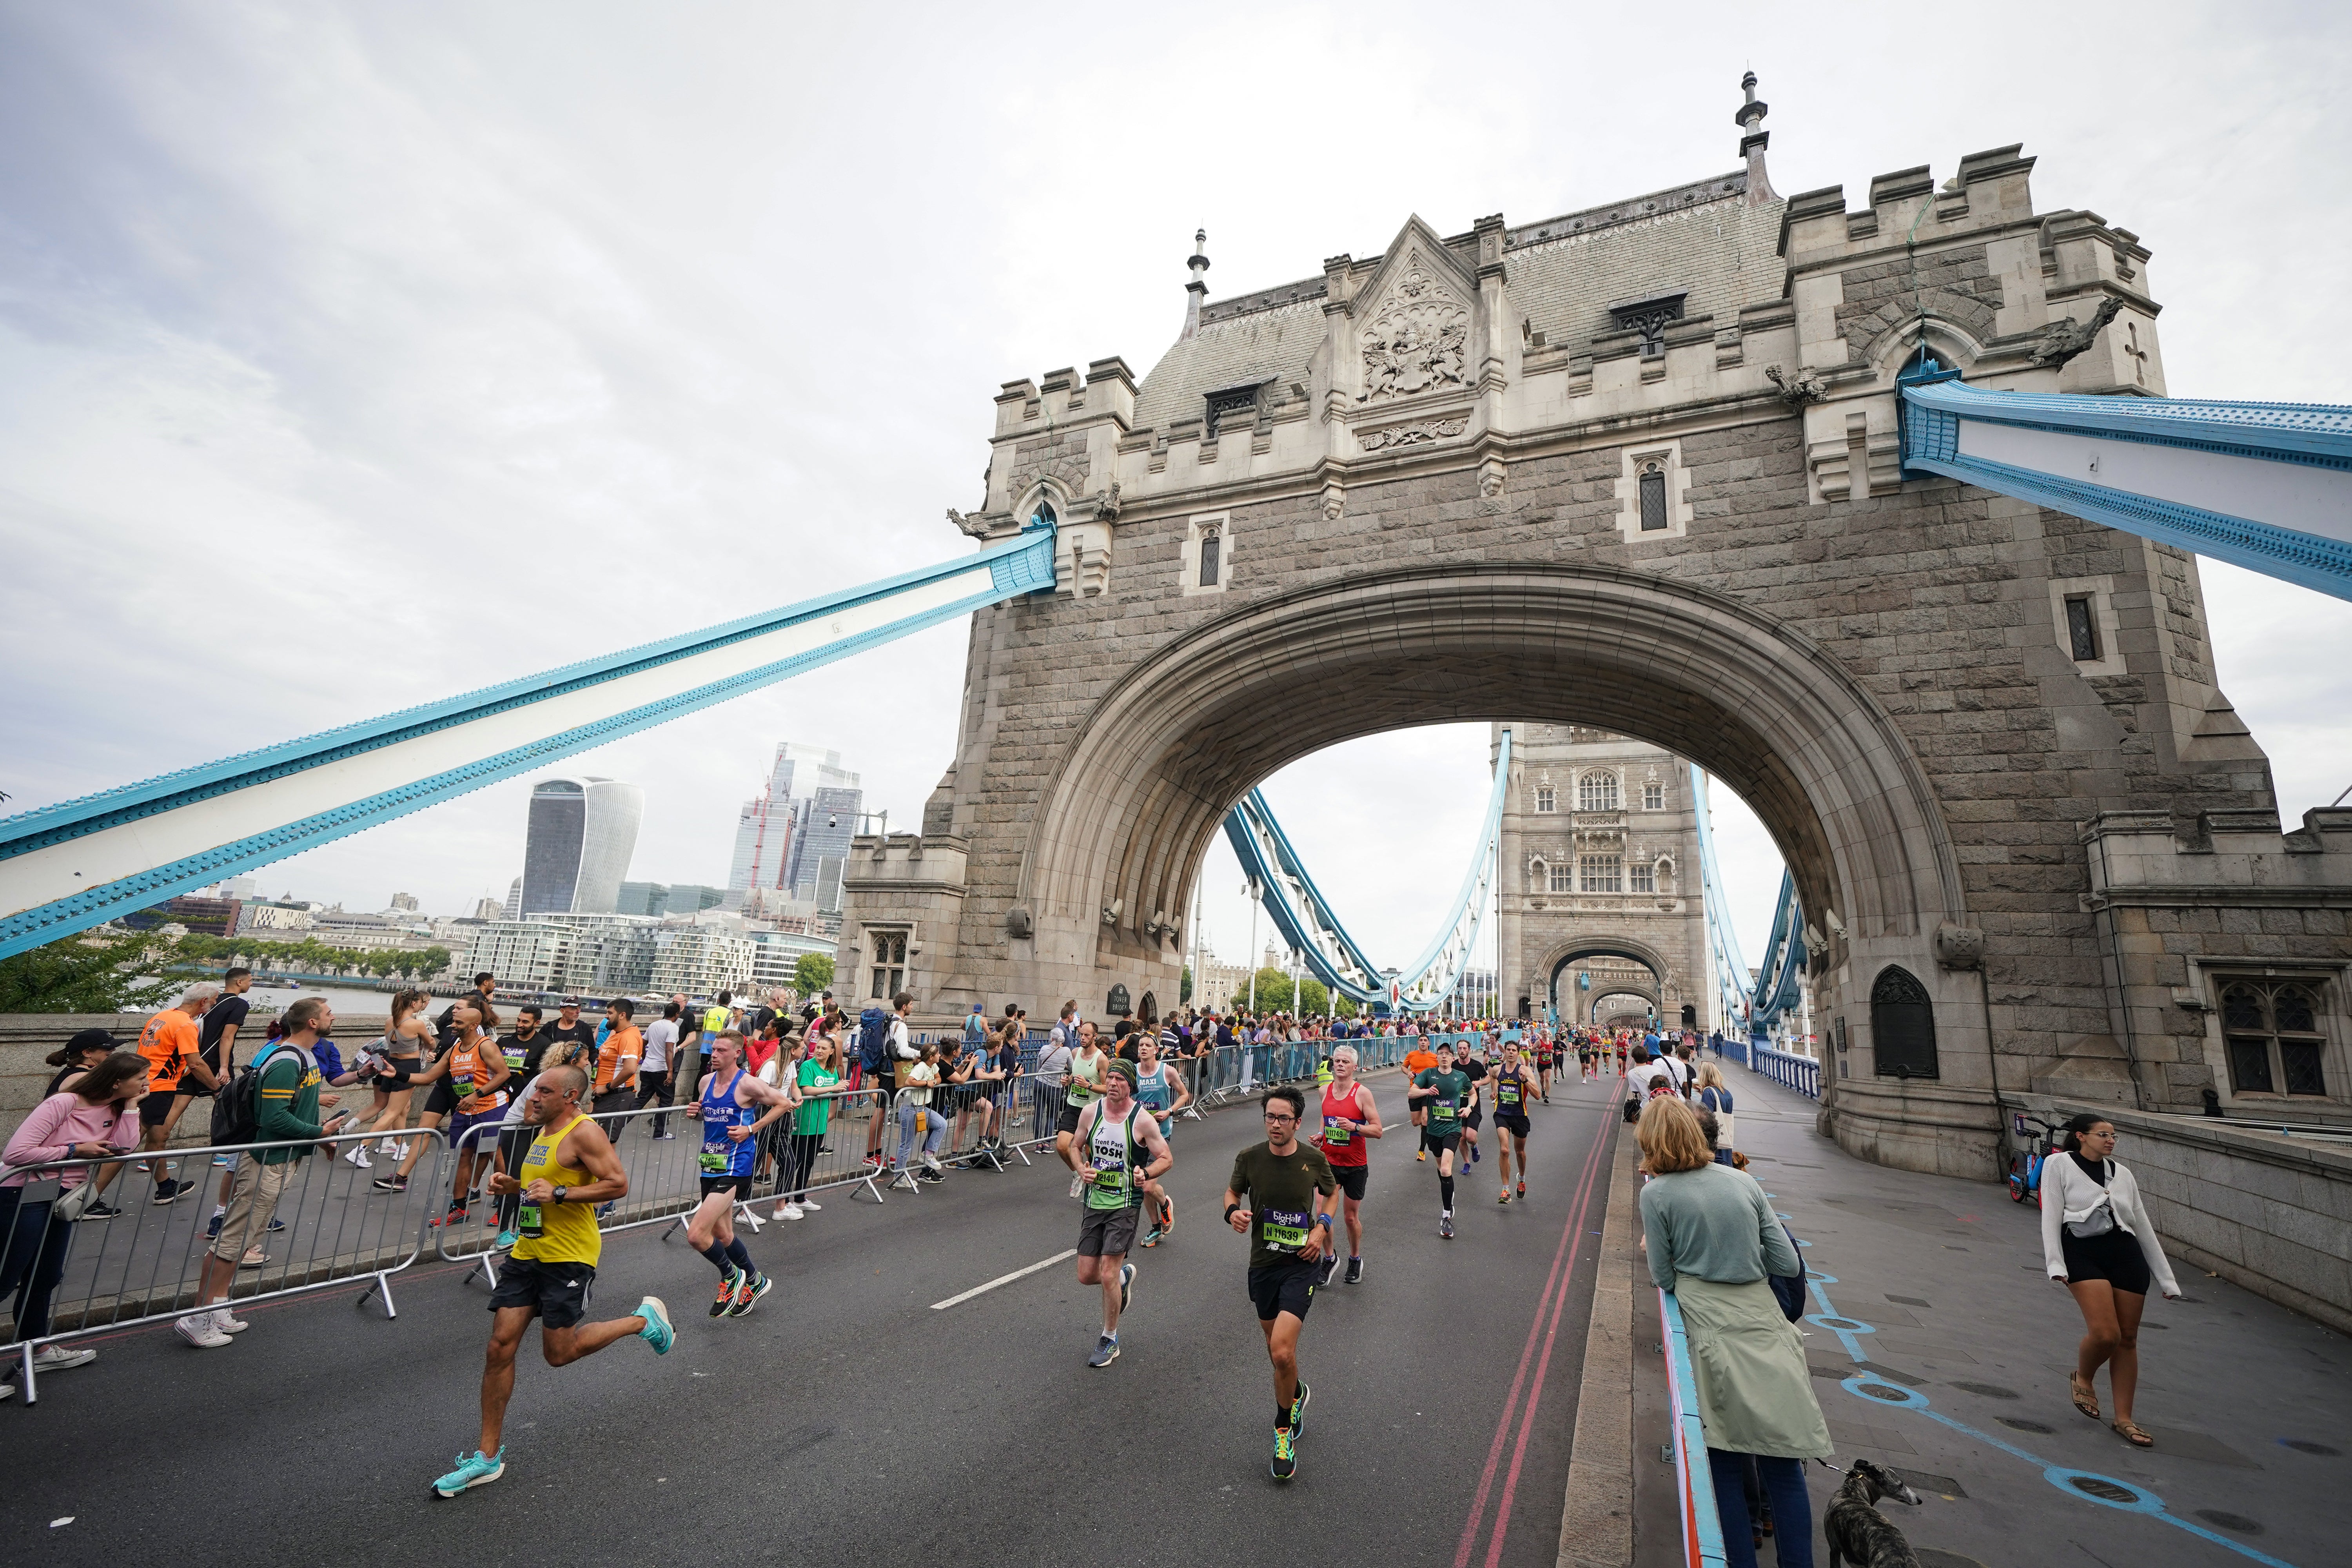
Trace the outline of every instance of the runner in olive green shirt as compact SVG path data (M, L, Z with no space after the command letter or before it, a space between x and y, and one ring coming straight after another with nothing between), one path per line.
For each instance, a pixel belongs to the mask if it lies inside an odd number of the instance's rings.
M1408 1102L1427 1114L1423 1131L1423 1148L1437 1151L1442 1205L1439 1236L1450 1239L1454 1235L1454 1171L1466 1103L1473 1091L1472 1080L1462 1070L1443 1064L1422 1070L1408 1091Z
M1238 1152L1225 1198L1224 1214L1232 1228L1251 1237L1248 1285L1274 1369L1277 1413L1270 1474L1286 1481L1296 1474L1297 1444L1310 1391L1297 1373L1297 1342L1321 1272L1319 1259L1331 1245L1339 1187L1322 1152L1297 1140L1306 1100L1297 1089L1273 1089L1263 1100L1268 1141Z

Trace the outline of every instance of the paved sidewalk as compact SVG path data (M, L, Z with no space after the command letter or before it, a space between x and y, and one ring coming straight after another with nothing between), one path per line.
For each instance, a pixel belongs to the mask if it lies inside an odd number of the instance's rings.
M2140 1340L2142 1371L2135 1417L2158 1441L2138 1451L2071 1406L2066 1383L2083 1326L2071 1298L2043 1274L2037 1209L2011 1203L2003 1185L1896 1172L1853 1158L1814 1131L1815 1103L1727 1062L1740 1147L1804 1248L1816 1309L1806 1322L1808 1355L1840 1460L1865 1456L1902 1470L1927 1500L1920 1510L1883 1503L1927 1564L2106 1568L2259 1561L2314 1568L2352 1561L2344 1529L2352 1452L2352 1344L2315 1323L2175 1259L2185 1300L2150 1298ZM1814 1469L1816 1562L1827 1563L1818 1520L1839 1477Z

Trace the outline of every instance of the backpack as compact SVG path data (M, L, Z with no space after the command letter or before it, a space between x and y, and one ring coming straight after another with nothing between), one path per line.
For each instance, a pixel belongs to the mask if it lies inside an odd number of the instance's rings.
M216 1147L251 1144L258 1140L257 1099L263 1067L283 1049L294 1050L299 1058L307 1054L280 1043L270 1044L255 1060L235 1069L227 1082L215 1093L209 1131L210 1142Z
M866 1008L860 1015L858 1029L858 1058L861 1066L868 1075L885 1074L889 1070L891 1063L889 1046L891 1014L878 1006Z

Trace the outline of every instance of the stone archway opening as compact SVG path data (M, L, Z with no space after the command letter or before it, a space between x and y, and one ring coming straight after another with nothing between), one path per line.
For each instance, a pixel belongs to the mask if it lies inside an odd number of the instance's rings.
M1337 575L1242 605L1163 644L1100 692L1037 790L1005 904L977 899L965 907L964 951L1001 950L1038 994L1087 994L1110 975L1173 991L1181 966L1181 912L1223 814L1252 786L1290 763L1348 739L1426 723L1526 720L1584 725L1643 739L1696 763L1751 805L1789 866L1807 910L1836 914L1814 963L1817 999L1834 1007L1849 975L1900 963L1937 994L1948 1061L1968 1051L1990 1082L1990 1053L1976 988L1936 969L1929 945L1940 923L1969 924L1956 857L1932 790L1904 737L1873 693L1801 634L1725 595L1669 578L1607 566L1510 564Z
M1592 1023L1604 998L1637 997L1652 1015L1662 1015L1668 972L1664 960L1645 943L1621 938L1601 939L1586 938L1556 946L1544 959L1545 987L1555 1013L1564 1022Z

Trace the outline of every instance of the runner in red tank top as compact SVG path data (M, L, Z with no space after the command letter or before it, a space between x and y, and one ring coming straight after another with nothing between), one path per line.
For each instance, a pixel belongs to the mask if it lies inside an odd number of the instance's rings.
M1349 1251L1344 1279L1349 1285L1362 1279L1360 1202L1366 1191L1369 1171L1369 1149L1365 1140L1382 1137L1384 1130L1372 1092L1357 1080L1358 1055L1353 1046L1341 1044L1331 1056L1332 1083L1322 1091L1318 1106L1322 1130L1316 1139L1341 1189ZM1338 1265L1336 1250L1325 1266L1322 1283L1328 1284Z

